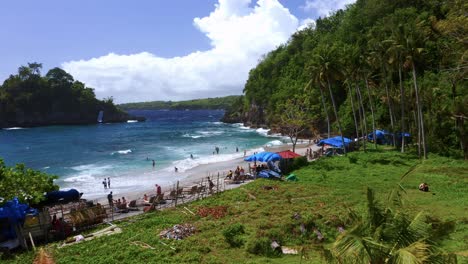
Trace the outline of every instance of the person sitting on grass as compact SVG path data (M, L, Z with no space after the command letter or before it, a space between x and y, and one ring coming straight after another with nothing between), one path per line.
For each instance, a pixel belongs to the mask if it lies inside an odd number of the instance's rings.
M428 184L426 183L421 183L419 186L419 190L424 192L428 192L429 190Z

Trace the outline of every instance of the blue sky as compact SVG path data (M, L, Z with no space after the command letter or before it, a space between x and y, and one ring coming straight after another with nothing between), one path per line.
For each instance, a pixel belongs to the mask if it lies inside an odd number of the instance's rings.
M173 0L169 1L151 0L130 1L116 0L55 0L33 1L20 0L10 1L0 1L0 82L16 71L19 66L34 61L44 63L44 72L55 66L63 67L73 75L95 89L98 97L114 96L117 102L156 100L177 100L216 95L240 94L249 69L254 67L260 56L282 43L305 21L312 19L352 0L218 0ZM236 72L233 79L225 78L232 70Z

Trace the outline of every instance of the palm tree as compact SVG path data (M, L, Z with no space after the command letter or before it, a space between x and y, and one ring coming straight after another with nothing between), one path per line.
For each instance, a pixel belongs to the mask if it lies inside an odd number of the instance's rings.
M374 149L377 149L377 143L376 132L375 121L375 117L372 97L371 95L371 91L369 87L367 74L364 74L365 84L366 88L367 88L369 103L371 112L372 120L373 137L374 145Z
M337 59L339 56L338 51L335 45L330 47L321 45L316 48L315 61L315 67L317 71L320 83L322 86L327 85L332 103L334 112L338 127L341 138L344 153L346 153L346 149L342 132L341 124L340 119L337 113L337 109L333 94L332 92L331 83L332 78L336 78L340 75L340 71L338 69L338 63Z
M395 134L394 119L392 101L388 87L387 74L386 64L387 60L387 49L385 45L388 44L380 39L377 33L382 31L379 27L376 31L372 30L368 36L370 40L368 44L369 44L371 50L370 54L372 65L380 71L381 78L383 86L384 86L387 100L387 103L391 128L391 132ZM395 137L393 137L393 144L395 147Z
M359 113L361 121L361 126L362 134L364 138L364 142L363 147L364 145L364 151L366 151L367 141L367 134L368 132L367 127L367 123L364 105L363 102L363 100L360 88L358 84L356 84L356 91L358 99L358 101L360 105L360 109Z
M426 141L425 137L424 118L422 111L422 107L419 94L419 90L417 80L417 73L416 68L415 61L421 54L424 48L420 48L424 42L422 33L418 31L418 26L417 24L410 27L404 27L405 37L405 48L407 55L406 60L411 64L413 81L417 111L419 131L421 135L421 141L419 145L423 144L422 145L423 155L424 159L427 159Z
M383 207L376 201L374 192L369 187L367 190L367 215L364 217L360 217L351 210L350 217L356 223L338 236L330 249L324 249L324 254L327 258L327 263L385 263L394 264L406 263L410 264L415 263L455 263L453 256L445 254L430 241L430 225L426 223L424 214L421 212L412 217L395 209L388 205ZM399 199L400 195L393 195L393 198Z
M358 48L355 46L345 45L342 50L342 54L344 54L345 64L343 67L344 71L345 78L345 82L348 88L348 91L351 103L355 127L355 131L358 142L359 145L359 132L358 123L354 102L352 89L351 84L356 71L355 69L356 67L354 64L355 60L358 56Z

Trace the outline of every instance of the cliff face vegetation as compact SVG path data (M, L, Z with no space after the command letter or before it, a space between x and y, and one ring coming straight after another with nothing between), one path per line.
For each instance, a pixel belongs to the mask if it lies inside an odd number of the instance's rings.
M226 112L225 121L243 122L249 125L276 127L282 122L278 117L283 111L283 103L292 98L304 98L311 106L307 110L312 120L309 130L329 134L341 134L348 137L361 137L377 129L384 129L394 133L409 132L417 144L420 155L425 157L429 151L449 155L467 155L467 108L468 103L467 82L468 19L466 15L468 4L464 1L457 0L437 1L433 0L425 1L358 0L344 11L340 10L329 17L318 19L315 24L293 34L287 43L266 54L255 68L250 71L244 90L245 96ZM405 142L395 142L395 145L402 145L404 150Z
M18 69L18 73L9 77L0 87L0 127L10 127L19 126L26 127L48 125L89 124L97 123L98 115L100 111L104 112L102 122L121 122L132 118L126 113L117 108L113 103L112 98L101 100L96 99L93 89L85 86L85 84L74 79L70 74L59 68L54 68L48 71L45 76L41 76L41 71L42 65L38 63L29 63L28 66L22 66Z

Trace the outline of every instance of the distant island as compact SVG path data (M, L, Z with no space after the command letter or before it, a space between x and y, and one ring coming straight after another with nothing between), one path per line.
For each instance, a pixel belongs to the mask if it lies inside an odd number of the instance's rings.
M84 83L74 79L72 75L59 68L54 68L48 71L45 76L41 76L42 63L28 63L28 66L20 66L17 74L11 75L6 79L0 87L0 128L15 127L30 127L54 125L72 125L95 124L101 122L105 123L124 122L128 120L135 120L144 121L145 118L132 116L118 108L114 105L112 96L101 101L96 98L93 88L86 87Z
M225 110L231 107L242 96L234 95L230 95L232 96L218 97L214 98L196 99L176 102L172 101L159 101L143 102L131 103L119 104L118 107L123 110L160 110L164 109L175 110L183 110L187 109L191 110L206 109L221 109Z

